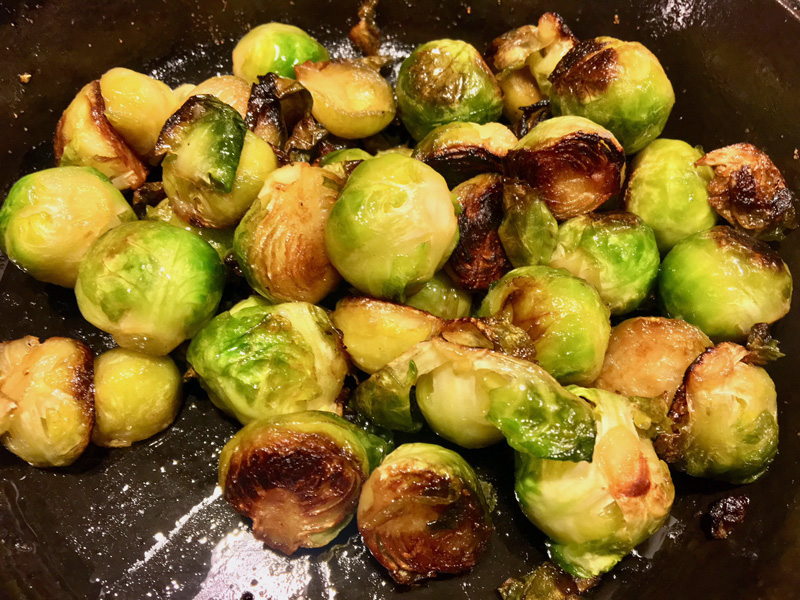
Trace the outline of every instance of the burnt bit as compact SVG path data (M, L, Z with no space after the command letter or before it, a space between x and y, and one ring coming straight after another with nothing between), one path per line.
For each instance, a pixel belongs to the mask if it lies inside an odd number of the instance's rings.
M785 356L779 349L779 342L771 336L768 323L756 323L750 330L746 344L748 354L744 357L743 362L754 365L763 366Z
M379 53L381 43L380 36L380 31L376 23L376 12L378 0L364 0L359 7L358 12L359 22L349 31L349 37L352 43L366 56L373 56Z
M253 84L248 102L245 123L249 130L268 143L274 148L281 148L288 137L287 128L283 118L281 106L277 91L276 82L277 74L270 73L265 76L260 76L258 84Z
M514 124L513 129L514 134L519 138L523 137L533 129L539 123L552 117L550 109L550 101L546 99L531 105L520 108L522 114L522 118Z
M312 162L312 159L315 155L318 144L331 134L319 123L314 118L309 111L295 126L291 135L284 146L283 150L288 157L290 162Z
M444 177L450 189L478 175L485 173L502 173L504 155L500 156L481 146L464 145L460 146L450 146L438 149L417 158L435 170Z
M618 70L618 55L615 49L608 46L608 42L600 42L594 39L579 42L561 59L548 79L553 85L553 92L559 95L571 94L576 96L579 100L584 101L593 96L604 92L616 77Z
M133 192L132 203L133 207L155 206L168 197L167 196L162 182L146 182Z
M95 419L94 400L94 353L87 345L80 341L67 338L62 339L66 339L76 346L77 355L76 360L71 369L72 373L72 379L70 383L74 398L78 401L85 418L93 424Z
M739 495L724 498L712 503L709 507L707 518L708 529L710 536L714 539L725 539L730 536L736 526L743 522L750 502L746 495Z

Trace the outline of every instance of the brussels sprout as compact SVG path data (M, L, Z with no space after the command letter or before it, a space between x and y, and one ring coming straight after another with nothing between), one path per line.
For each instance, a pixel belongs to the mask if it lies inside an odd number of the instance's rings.
M409 584L444 573L455 574L467 571L475 565L483 553L493 530L489 506L480 482L471 467L457 453L436 445L416 443L402 445L390 453L364 484L358 504L357 518L359 531L366 546L377 560L387 569L394 580L401 584Z
M612 196L620 192L625 172L625 156L622 148L611 132L581 117L556 117L539 123L510 150L507 156L506 169L509 176L519 178L527 182L536 192L540 193L555 217L561 221L596 209Z
M326 49L304 31L294 26L274 22L255 27L240 39L233 51L233 71L235 75L251 83L258 83L258 77L273 72L285 78L295 78L294 67L307 61L316 62L326 61L330 58Z
M471 309L472 301L469 293L456 287L446 272L441 271L425 284L421 290L408 297L406 301L407 305L430 313L444 319L456 319L469 316Z
M600 577L588 578L580 578L572 576L550 562L543 562L530 573L520 578L508 578L497 591L503 600L579 600L579 596L597 585L600 581Z
M703 352L687 370L681 386L675 395L670 412L674 425L671 432L662 435L655 441L659 454L680 470L696 477L709 477L739 484L755 481L765 472L777 452L778 432L776 390L773 382L765 370L751 363L752 358L746 348L730 342L725 342Z
M503 188L503 197L504 217L497 231L506 255L513 266L518 267L549 263L552 253L556 246L558 233L558 224L541 196L528 185L518 181L506 181Z
M140 221L121 225L103 235L92 246L80 264L75 290L79 308L85 319L102 330L111 334L120 347L156 355L165 355L199 331L215 312L222 295L225 272L219 257L212 247L192 233L162 222Z
M486 123L497 120L503 111L502 92L491 71L475 48L466 42L458 40L443 39L428 42L419 46L403 61L398 74L396 91L401 120L414 139L420 140L438 126L457 121Z
M112 126L105 114L106 109L99 81L94 81L83 87L61 116L57 126L54 143L55 163L60 166L82 166L93 167L108 177L117 189L136 189L145 182L147 175L147 168L128 146L120 135Z
M744 338L755 323L773 323L789 312L792 292L792 276L787 266L779 256L765 244L722 225L685 238L672 249L663 261L658 282L660 297L667 316L683 319L698 327L713 340L734 340Z
M79 263L93 242L105 232L123 222L136 220L135 214L122 195L100 172L88 167L58 167L33 173L22 178L14 184L0 210L0 247L15 264L39 280L67 287L74 287L77 276Z
M252 519L254 537L290 556L299 548L318 548L326 545L335 538L354 516L362 485L390 449L382 439L363 431L334 414L320 411L303 411L254 421L238 432L222 449L219 466L219 482L224 497L236 511Z
M112 68L99 79L100 90L105 104L105 116L113 127L139 156L144 157L152 164L157 164L154 154L155 145L163 125L180 105L173 91L165 84L146 75L124 68Z
M581 215L565 222L559 228L557 245L551 256L550 266L565 269L589 282L596 288L613 315L625 314L637 308L649 294L658 274L660 257L655 237L649 226L641 219L632 213L618 212Z
M126 447L135 442L149 438L167 428L174 420L179 410L181 397L181 375L171 357L155 357L119 348L115 348L97 357L94 364L95 408L95 424L92 434L92 442L100 446L113 447Z
M188 100L193 94L196 85L191 83L185 83L180 85L172 90L177 102L176 108L180 106Z
M608 571L637 545L658 530L666 519L674 498L674 488L666 464L659 460L649 439L640 436L634 424L631 406L626 398L606 391L570 388L575 393L591 401L595 406L594 412L597 419L597 436L591 462L552 461L520 453L516 462L516 495L525 515L550 538L548 545L551 559L572 575L586 578Z
M523 108L536 104L544 99L530 70L526 68L518 69L507 69L497 74L497 81L503 95L503 116L514 125L524 118Z
M92 378L93 372L93 353L83 342L55 336L42 343L35 337L27 336L17 340L0 344L0 405L5 404L4 416L0 421L0 440L7 449L31 465L39 467L66 466L75 461L89 443L94 419L94 408Z
M527 332L534 344L538 363L561 383L591 383L599 375L610 334L609 310L594 287L564 270L541 266L530 266L516 269L508 273L490 289L481 306L478 316L502 316Z
M465 122L455 122L437 127L424 137L416 146L412 156L432 167L444 177L449 187L453 187L481 173L503 173L503 160L508 152L517 142L516 136L505 126L498 123L488 123L483 125Z
M629 397L664 397L670 402L679 386L688 367L712 343L701 330L682 320L659 317L637 317L624 321L613 328L601 372L592 386Z
M626 209L642 218L653 230L661 252L666 253L678 242L691 234L710 229L716 223L716 216L709 202L706 187L712 176L711 168L694 165L702 155L701 151L680 140L658 139L649 144L635 157L625 195Z
M210 78L197 85L191 92L191 96L210 95L233 108L244 118L247 115L249 99L251 94L251 84L240 77L228 75L223 75Z
M458 241L458 225L451 195L443 178L424 163L398 154L386 154L365 161L356 167L341 192L331 212L325 231L325 243L329 258L336 269L354 287L375 297L401 300L420 289L445 263Z
M234 251L244 274L251 286L258 292L273 301L304 301L315 303L321 300L337 286L341 279L327 257L324 239L325 226L342 184L338 177L323 168L311 166L305 163L295 163L274 171L267 179L256 201L237 227L234 239Z
M341 414L341 408L337 402L347 370L347 361L338 336L325 310L307 303L295 302L273 305L255 296L216 316L192 341L187 352L187 358L213 403L245 424L257 419L304 410L324 410Z
M214 229L202 227L196 227L190 224L179 217L172 208L168 199L164 199L155 206L146 206L146 212L145 219L153 221L162 221L189 231L197 235L211 246L223 261L233 249L233 245L234 229Z
M577 43L563 58L549 77L552 84L550 94L551 106L555 115L576 115L588 118L610 130L623 146L627 154L634 154L660 135L666 123L675 101L672 85L657 58L644 46L637 42L626 42L610 37L600 37Z
M534 77L542 94L550 97L552 88L550 77L562 59L578 42L561 17L555 13L545 13L540 18L537 26L539 38L542 44L541 49L533 52L528 58L527 63L531 73Z

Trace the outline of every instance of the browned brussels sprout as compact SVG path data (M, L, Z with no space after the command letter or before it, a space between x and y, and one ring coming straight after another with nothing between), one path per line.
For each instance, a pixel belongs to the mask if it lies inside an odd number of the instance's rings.
M520 578L508 578L498 590L502 600L579 600L579 596L597 585L600 581L600 577L584 578L572 576L550 562L543 562L531 572Z
M540 103L544 98L539 89L533 76L527 67L516 69L509 69L497 74L497 81L503 93L503 114L511 123L515 125L524 118L524 108Z
M222 102L232 107L244 118L247 114L248 102L251 91L251 85L244 80L236 76L228 75L223 75L210 78L197 85L191 92L191 96L206 95L210 95L215 97Z

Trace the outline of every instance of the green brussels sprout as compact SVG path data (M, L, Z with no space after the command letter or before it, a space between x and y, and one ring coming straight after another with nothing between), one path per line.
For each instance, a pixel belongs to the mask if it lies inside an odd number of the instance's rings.
M194 87L189 96L211 95L220 101L236 110L243 119L247 114L252 85L240 77L229 75L210 77Z
M233 245L234 229L214 229L203 227L196 227L180 218L171 207L169 199L164 199L155 206L146 206L145 220L162 221L181 228L191 232L198 236L210 245L217 253L222 261L233 249Z
M114 447L126 447L135 442L146 439L164 430L174 421L180 406L182 381L180 373L170 356L156 357L120 348L115 348L97 357L94 363L95 411L95 424L92 434L92 442L99 446Z
M252 519L253 536L289 556L299 548L318 548L330 543L353 518L364 483L390 449L381 438L361 430L335 414L319 411L303 411L285 415L278 415L252 422L239 431L223 448L219 464L219 485L226 500L238 512Z
M541 266L530 266L515 269L507 274L490 289L481 306L479 316L496 316L505 318L527 332L533 342L537 363L562 384L569 383L589 384L599 375L610 334L610 312L593 286L564 270Z
M597 420L597 436L591 462L551 461L520 452L516 457L516 495L525 515L550 538L548 546L551 559L562 568L574 576L587 578L606 572L640 543L659 529L667 518L674 498L674 489L667 465L658 459L650 440L641 436L635 427L630 401L626 398L603 390L574 388L568 389L592 402Z
M475 122L480 124L498 120L503 108L502 92L494 76L479 53L472 45L460 40L441 39L428 42L418 46L402 63L397 77L396 94L402 122L414 139L420 140L438 126L457 121Z
M336 331L324 309L304 302L294 302L272 305L257 297L251 297L216 317L192 340L187 352L187 359L215 405L245 424L257 419L304 410L324 410L341 414L341 408L337 402L347 370L347 360Z
M579 216L562 223L559 228L557 245L551 256L550 266L565 269L592 284L609 307L612 315L621 315L636 309L649 294L658 274L660 257L655 237L652 230L642 219L631 213L617 212L613 213L591 213Z
M569 116L551 118L539 123L508 152L506 164L507 175L521 179L530 185L544 200L556 219L563 220L595 210L613 196L620 192L625 172L625 156L622 147L610 131L582 117Z
M100 329L111 334L120 347L156 355L165 355L199 331L214 314L221 298L225 279L225 270L216 251L208 244L192 233L162 222L138 221L120 225L100 237L92 246L80 264L75 290L79 308L85 319Z
M33 173L22 178L13 186L0 210L0 247L15 264L39 280L67 287L74 287L77 276L79 263L95 240L108 230L124 222L137 220L135 214L122 195L101 172L89 167L58 167Z
M550 92L551 108L556 115L576 115L588 118L610 130L630 155L636 153L661 134L675 101L673 88L658 59L644 46L637 42L626 42L610 37L600 37L578 43L566 54L549 77L552 84Z
M94 408L92 378L93 374L93 353L85 344L73 339L54 337L40 343L36 337L27 337L0 344L0 406L5 405L0 425L0 440L7 449L31 465L39 467L65 466L74 462L89 443L94 419Z
M680 140L658 139L650 143L635 157L625 195L626 209L642 218L652 229L661 252L666 253L679 241L690 235L713 227L717 218L713 208L708 201L707 185L714 175L710 167L694 166L703 155L702 151Z
M707 231L694 234L681 241L671 250L662 263L658 283L660 298L667 316L683 319L698 327L714 341L743 339L756 323L772 323L786 315L790 307L792 292L792 277L788 267L778 255L764 243L737 232L726 226L718 226Z
M255 27L240 39L233 51L233 71L235 75L251 83L258 83L258 77L273 72L283 77L295 78L294 66L308 61L315 62L327 61L330 57L326 49L313 38L301 29L290 25L272 22Z
M400 300L417 291L444 265L458 241L458 225L451 194L443 178L425 163L397 154L385 154L365 161L358 165L349 178L332 209L325 229L325 246L331 262L338 272L354 287L375 297Z
M446 272L440 271L417 292L408 297L405 304L412 307L425 311L444 319L456 319L469 316L472 304L471 297L469 293L456 287Z
M403 444L391 453L363 485L358 505L357 518L359 531L366 546L397 583L408 584L443 574L455 574L467 571L475 565L483 553L493 530L490 515L490 507L482 484L469 464L455 452L432 444Z
M541 195L528 185L514 180L505 182L503 192L504 217L498 229L499 238L509 260L514 267L548 264L557 242L558 232L558 224Z
M730 342L725 342L703 352L687 370L681 386L675 395L670 412L673 423L672 431L661 435L656 441L656 447L662 457L680 470L693 476L714 478L737 484L749 483L759 478L765 472L777 453L778 442L777 397L774 383L764 369L755 365L748 349Z

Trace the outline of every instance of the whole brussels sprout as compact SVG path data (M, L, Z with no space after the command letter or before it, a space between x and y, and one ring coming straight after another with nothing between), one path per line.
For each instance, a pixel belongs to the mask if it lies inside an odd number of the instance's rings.
M458 241L458 225L452 197L443 178L424 163L398 154L385 154L362 162L356 167L339 195L328 220L325 232L325 246L332 264L347 281L358 289L375 297L400 300L417 291L444 265Z
M469 316L472 304L471 297L469 293L456 287L446 272L440 271L417 292L406 299L407 305L430 313L444 319L456 319Z
M533 341L537 363L561 383L591 383L599 375L610 334L610 311L592 285L564 270L541 266L530 266L511 270L490 289L481 306L479 316L496 316L505 318L526 331Z
M644 46L637 42L626 42L610 37L600 37L578 43L566 54L549 77L552 84L550 92L551 108L556 115L576 115L588 118L610 130L623 146L627 154L634 154L660 135L666 123L675 101L672 85L657 58Z
M113 447L126 447L135 442L146 439L164 430L174 421L180 406L182 381L180 373L170 357L156 357L120 348L115 348L97 357L94 364L95 410L95 424L92 434L92 442L100 446Z
M557 242L558 232L558 224L541 195L528 185L514 180L505 182L503 190L503 199L504 217L497 231L507 257L514 267L530 266L540 264L548 264Z
M550 267L563 268L589 282L595 287L613 315L621 315L636 309L649 294L658 274L660 257L653 230L641 219L632 213L618 212L614 213L591 213L573 218L561 224L558 234L558 241L550 260Z
M238 512L252 519L253 536L289 556L299 548L316 548L328 545L354 517L363 484L390 449L383 440L360 429L334 414L320 411L303 411L254 421L239 431L223 448L219 464L219 485L226 500Z
M467 571L475 565L483 553L493 530L488 503L481 483L468 463L455 452L433 444L403 444L388 455L363 486L357 512L358 528L364 543L376 559L387 569L394 580L401 584L409 584L444 573L455 574Z
M100 329L111 334L120 347L156 355L165 355L199 331L214 314L221 298L226 273L217 253L211 246L192 233L166 223L153 221L138 221L121 225L100 237L92 246L80 264L75 290L79 308L85 319Z
M771 323L783 317L789 311L792 293L792 277L787 265L769 246L723 225L690 236L678 243L665 258L662 264L658 282L660 298L667 316L683 319L698 327L713 340L734 340L744 338L756 323Z
M516 495L525 515L550 538L548 547L551 559L567 572L579 577L591 577L608 571L637 545L658 530L667 518L674 498L674 489L667 464L659 460L650 441L639 434L634 424L631 405L627 398L601 390L568 388L592 402L597 420L597 436L591 462L552 461L521 453L516 455Z
M210 95L233 108L244 118L246 117L248 108L248 103L251 93L252 84L240 77L228 75L223 75L210 78L198 84L191 92L189 96Z
M294 66L308 61L317 62L329 60L329 54L323 46L301 29L290 25L272 22L255 27L240 39L233 51L233 71L235 75L251 83L258 83L258 77L273 72L283 77L295 78Z
M414 139L420 140L438 126L457 121L475 122L480 124L498 120L503 108L502 92L494 76L477 50L469 44L459 40L442 39L428 42L418 46L402 63L397 78L396 95L402 121Z
M251 297L216 317L192 340L187 352L187 359L215 405L245 424L257 419L304 410L324 410L341 414L341 408L337 402L347 370L347 360L337 333L324 309L307 303L295 302L272 305L257 297Z
M155 206L146 206L145 220L162 221L181 228L193 233L198 236L210 245L218 254L221 260L224 260L229 253L233 250L234 229L214 229L203 227L196 227L180 218L171 207L169 199L164 199Z
M0 210L0 247L17 266L39 280L67 287L74 287L78 272L79 263L95 240L108 230L125 222L137 220L135 214L122 195L101 172L89 167L58 167L33 173L22 178L13 186Z
M707 186L713 175L709 167L695 166L696 161L703 157L702 151L680 140L657 139L646 146L634 159L625 195L626 209L642 218L652 229L661 252L666 253L679 241L692 234L714 227L717 217L708 200Z

